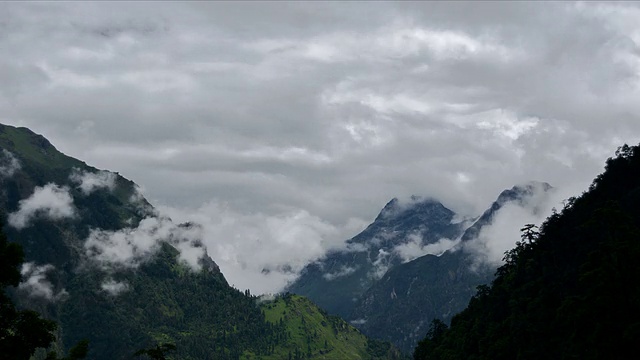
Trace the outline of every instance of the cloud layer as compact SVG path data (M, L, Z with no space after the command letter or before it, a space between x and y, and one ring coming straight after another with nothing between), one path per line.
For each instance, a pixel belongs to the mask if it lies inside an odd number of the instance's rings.
M199 218L220 215L207 204L224 207L222 218L201 221L219 226L206 241L216 261L237 264L239 275L228 274L239 287L264 288L282 283L282 279L265 281L262 269L294 269L336 243L355 234L349 224L370 222L389 198L416 195L433 196L461 215L479 215L501 190L531 180L545 181L578 195L601 170L605 159L622 143L640 143L640 57L640 9L635 3L561 2L554 3L390 2L336 4L331 2L276 3L64 3L0 3L0 82L0 122L29 127L47 137L62 151L98 167L116 171L144 186L151 202L183 210ZM272 227L293 222L302 246L288 245L292 236ZM255 238L265 242L263 257L253 253ZM289 251L287 265L271 248ZM276 265L265 267L270 256Z
M261 213L247 214L237 213L223 204L211 202L194 211L163 207L159 210L179 222L193 221L201 226L203 243L230 283L241 289L249 288L256 294L280 291L290 281L294 280L305 265L323 256L330 249L342 248L348 233L305 211L295 210L275 216ZM357 226L360 231L359 224L346 224L344 228Z

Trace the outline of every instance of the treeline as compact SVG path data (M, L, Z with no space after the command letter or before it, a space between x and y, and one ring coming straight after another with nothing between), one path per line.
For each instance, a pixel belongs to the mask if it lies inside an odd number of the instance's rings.
M414 359L627 359L635 352L640 333L640 187L640 147L624 145L616 153L616 157L607 160L605 172L597 177L588 190L579 197L569 199L561 212L554 212L538 230L531 225L523 227L522 241L505 255L505 264L499 268L491 286L481 286L466 309L452 319L450 327L438 320L433 322L425 339L421 341L414 353Z

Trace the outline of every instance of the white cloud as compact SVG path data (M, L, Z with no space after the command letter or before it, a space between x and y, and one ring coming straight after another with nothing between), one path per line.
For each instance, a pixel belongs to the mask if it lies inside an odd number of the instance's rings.
M150 217L142 220L136 228L127 228L117 231L110 231L99 229L92 229L84 245L86 254L90 260L94 261L107 270L117 267L125 267L134 268L148 260L159 250L161 241L167 242L180 250L179 259L194 270L199 270L201 266L199 260L205 255L205 249L201 243L202 235L201 228L196 225L176 225L167 217Z
M261 295L260 295L257 300L257 304L260 304L274 301L276 298L277 297L273 294L269 293Z
M506 251L512 249L521 238L520 229L527 224L534 224L538 226L551 214L553 208L561 208L563 201L572 195L567 190L553 189L547 192L542 190L541 184L534 184L531 194L519 202L509 202L503 205L495 214L492 223L481 228L477 238L462 244L463 250L474 255L473 268L485 263L494 266L500 265Z
M76 217L76 210L73 204L73 199L69 193L68 187L61 187L53 183L49 183L43 187L35 187L34 192L30 197L19 202L19 209L15 212L8 215L8 223L12 226L20 230L30 225L33 220L39 218L45 218L53 221Z
M369 274L369 276L376 280L381 279L384 275L391 267L393 265L391 261L393 257L391 252L387 251L383 249L379 249L378 253L375 259L372 264L373 265L372 269Z
M19 284L18 288L27 292L30 296L43 298L50 301L54 301L66 295L66 291L64 289L56 294L54 291L54 286L47 278L47 273L55 269L53 265L49 264L43 265L37 265L32 262L22 263L21 274L24 280Z
M19 160L9 151L3 148L0 154L0 179L4 178L8 178L12 176L17 171L22 168Z
M328 281L331 281L337 278L349 275L355 272L358 268L356 267L350 267L345 265L336 271L331 273L327 273L323 274L323 278Z
M198 213L204 203L231 204L223 228L248 223L240 238L260 238L264 256L245 255L251 247L218 240L219 254L228 254L226 270L236 285L275 289L303 262L314 258L331 246L310 244L334 236L320 227L306 227L325 235L311 237L302 250L279 243L266 219L282 221L299 212L345 234L340 241L355 235L343 231L348 218L372 220L388 199L416 194L435 197L462 216L479 214L501 190L532 179L546 181L575 195L584 190L621 143L640 143L640 88L637 46L640 42L639 7L636 3L434 2L386 2L364 3L301 2L282 7L275 3L165 2L152 7L146 2L32 3L7 2L0 5L2 30L0 64L0 112L5 123L26 126L50 139L61 151L101 168L115 170L145 187L151 202ZM284 260L268 248L301 252L297 261ZM235 232L230 231L219 238L232 239Z
M82 191L84 195L89 195L94 191L100 189L105 189L112 191L115 189L117 176L113 173L108 171L98 171L94 173L74 168L70 176L71 181L78 184L78 188Z
M127 291L131 288L127 282L119 282L112 279L106 279L101 285L101 289L107 293L112 296L116 296L120 294L125 291Z
M359 222L355 221L348 222L343 228L335 227L302 210L290 209L279 214L270 216L260 213L239 213L223 203L209 202L196 211L164 207L160 211L181 222L190 221L202 225L202 238L209 254L220 267L223 273L230 283L241 289L250 288L255 294L279 292L290 281L294 280L305 265L322 257L328 250L345 247L344 239L351 237L346 234L355 226L359 227Z
M425 255L430 254L439 256L444 252L452 248L459 243L459 239L454 239L440 238L437 242L424 245L421 234L412 234L407 237L408 241L393 248L393 252L397 254L401 258L403 263L408 262Z

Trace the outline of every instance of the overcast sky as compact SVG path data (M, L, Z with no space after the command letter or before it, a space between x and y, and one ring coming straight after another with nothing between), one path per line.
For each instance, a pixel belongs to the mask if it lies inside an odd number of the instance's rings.
M545 181L576 195L585 189L620 144L640 142L640 8L631 3L472 2L430 3L336 2L291 3L280 1L235 3L209 2L172 3L168 2L56 2L0 3L0 123L28 127L48 138L59 150L97 167L117 172L143 186L145 197L178 220L194 218L205 224L209 251L233 284L262 291L276 290L302 266L353 235L371 220L389 199L414 194L439 198L446 206L463 215L479 215L503 189L531 180Z

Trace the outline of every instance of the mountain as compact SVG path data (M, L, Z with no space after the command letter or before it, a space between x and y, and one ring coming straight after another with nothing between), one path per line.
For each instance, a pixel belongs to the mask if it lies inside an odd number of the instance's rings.
M640 330L640 267L636 264L640 254L640 146L625 146L616 151L616 157L607 160L605 170L580 197L569 199L561 212L552 214L538 230L528 226L524 228L522 239L507 255L505 264L499 268L490 286L481 287L465 309L452 319L450 328L439 321L432 322L426 338L421 341L414 354L415 359L633 359Z
M411 351L426 332L428 324L434 319L439 318L447 322L467 305L479 285L488 284L493 278L497 265L477 261L475 253L468 250L465 245L477 238L485 226L491 226L498 212L508 204L531 207L535 213L538 201L537 197L550 191L552 187L546 183L532 182L503 191L496 200L460 237L461 241L452 248L439 255L429 254L391 268L380 280L375 282L360 298L348 318L366 334L374 338L390 341L403 350Z
M289 335L297 332L291 323L270 321L265 310L258 305L259 298L231 287L202 245L201 232L197 224L174 224L170 219L160 216L139 193L135 184L116 173L97 169L61 153L46 139L28 129L0 125L0 215L7 237L23 246L26 262L22 267L23 282L10 293L19 306L36 310L59 324L55 348L62 353L83 338L89 340L89 359L129 359L136 350L170 342L177 346L173 359L254 359L281 354L292 347ZM368 340L361 335L351 345L352 358L391 359L398 353L390 345ZM318 311L316 318L328 323L335 320ZM335 339L321 335L316 341L331 343ZM374 353L367 348L385 348L389 351ZM318 352L312 354L311 359L323 358ZM288 308L284 311L294 314L297 310ZM42 360L44 350L35 357Z
M418 242L422 246L436 243L443 238L454 239L462 233L462 224L454 222L455 214L434 199L425 199L413 196L408 202L402 202L397 199L391 200L382 210L373 222L362 232L346 242L346 249L331 252L323 259L305 267L300 277L287 288L288 291L308 297L330 313L345 317L350 316L356 302L368 288L384 275L388 269L402 263L402 258L394 249L412 241Z

